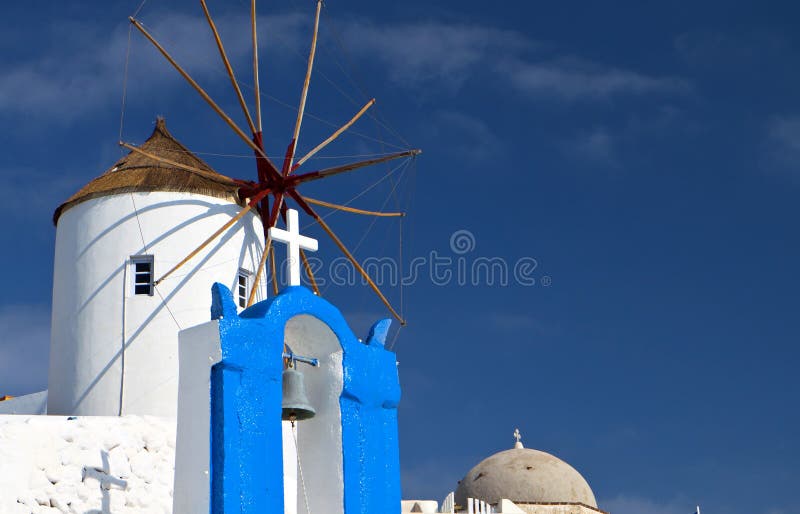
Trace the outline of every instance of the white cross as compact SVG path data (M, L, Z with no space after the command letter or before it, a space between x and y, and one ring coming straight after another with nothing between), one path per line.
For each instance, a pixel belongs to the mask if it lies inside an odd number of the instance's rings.
M288 247L288 252L287 268L289 276L289 286L300 286L300 250L318 251L318 241L312 238L300 235L299 230L298 211L293 209L288 209L286 222L287 230L280 229L272 226L269 230L270 239L280 242L286 243Z
M514 434L513 435L516 440L517 445L518 444L521 443L522 436L518 428L515 428Z

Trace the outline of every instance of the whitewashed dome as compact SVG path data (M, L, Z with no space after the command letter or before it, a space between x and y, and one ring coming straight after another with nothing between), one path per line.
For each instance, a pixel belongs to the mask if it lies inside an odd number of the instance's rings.
M578 503L597 509L596 499L588 483L578 471L562 460L546 452L525 448L518 442L515 448L497 453L485 459L472 468L460 482L455 492L455 502L460 505L466 505L466 498L474 498L494 503L502 499L507 499L519 504L556 503Z

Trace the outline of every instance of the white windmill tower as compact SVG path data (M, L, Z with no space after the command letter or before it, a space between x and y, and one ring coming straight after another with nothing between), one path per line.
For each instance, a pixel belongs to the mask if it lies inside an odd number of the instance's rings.
M129 20L254 153L258 181L232 179L214 171L171 136L160 119L153 134L141 147L119 142L132 152L61 205L53 216L57 226L48 403L49 414L102 415L140 414L174 417L176 413L178 330L209 320L208 292L214 281L229 285L238 295L241 308L267 296L263 278L267 258L272 255L270 231L281 216L285 221L289 202L293 202L327 233L402 326L406 322L311 204L372 216L402 216L402 213L374 212L307 198L297 190L304 183L400 158L414 158L421 150L411 149L325 169L294 173L305 163L343 133L370 109L376 100L369 100L349 121L298 159L296 153L314 61L322 0L317 0L312 42L294 129L282 165L276 165L264 151L259 86L255 0L251 2L255 112L252 118L205 1L200 1L251 133L247 135L136 19ZM302 249L299 254L316 292L316 284Z
M192 171L171 166L140 153L129 154L62 204L55 212L56 234L48 404L49 414L100 415L142 414L176 416L178 330L209 320L208 292L215 281L225 284L239 295L240 306L244 307L263 246L261 221L253 211L195 257L193 263L155 287L153 281L185 256L185 252L241 211L235 182L215 171L181 145L167 130L163 119L159 119L151 136L140 148L146 152L197 169ZM255 296L260 299L265 293L263 285Z

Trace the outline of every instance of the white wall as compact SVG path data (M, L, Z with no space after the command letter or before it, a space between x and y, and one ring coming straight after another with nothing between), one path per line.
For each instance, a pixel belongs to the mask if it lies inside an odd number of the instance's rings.
M596 514L601 513L604 511L587 506L576 504L530 504L518 503L514 505L520 510L511 512L522 512L526 514Z
M48 409L50 414L100 415L141 414L175 417L177 412L178 362L178 330L210 320L211 285L218 281L233 289L239 268L255 270L263 243L260 220L250 213L161 284L153 296L133 296L129 256L146 253L154 255L156 280L239 211L241 207L221 199L190 193L156 192L151 193L129 193L92 199L72 207L62 214L57 226L54 275ZM258 297L264 299L266 290L262 283Z
M179 384L180 402L178 412L173 513L178 514L209 513L210 483L210 431L211 423L210 400L210 368L221 360L219 322L215 320L185 330L180 333L180 350L179 354L181 374Z
M320 362L320 367L313 367L300 363L297 369L303 373L307 395L317 414L311 419L297 422L298 453L302 474L298 473L297 512L301 514L322 513L335 514L343 512L343 494L344 490L342 451L341 414L339 400L343 386L342 349L338 339L328 326L316 318L308 315L300 315L288 320L285 330L285 341L296 354L317 358ZM305 496L308 496L309 508L305 506Z
M302 494L298 482L298 458L297 447L294 442L294 435L291 423L283 420L282 425L283 470L284 477L284 514L297 514L300 498L299 494Z
M131 514L149 512L170 513L172 506L172 488L175 436L174 420L151 417L80 417L75 419L53 416L25 416L1 415L0 420L0 513L18 514L67 512Z
M434 514L439 513L438 502L433 500L401 500L401 514L413 513Z
M47 391L39 392L13 398L0 402L0 414L14 414L37 415L46 413Z
M174 514L192 514L209 511L210 486L210 438L211 416L210 407L211 367L221 360L219 322L215 320L182 331L179 336L180 342L180 374L179 389L180 399L177 424L177 442L175 463ZM289 422L282 422L282 434L285 514L297 514L298 499L297 476L297 452Z

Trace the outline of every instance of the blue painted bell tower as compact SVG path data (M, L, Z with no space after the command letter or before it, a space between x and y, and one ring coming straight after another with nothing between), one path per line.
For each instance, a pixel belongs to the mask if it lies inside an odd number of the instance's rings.
M229 290L218 283L212 289L212 322L180 332L180 381L174 512L195 514L199 512L250 514L276 513L391 514L400 512L400 488L397 413L400 392L395 354L383 346L391 320L378 321L363 342L355 336L337 308L302 286L289 286L274 298L258 303L239 313ZM309 401L316 413L315 417L292 424L282 420L282 378L285 350L318 360L319 366L296 366L303 376Z

